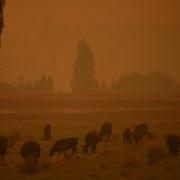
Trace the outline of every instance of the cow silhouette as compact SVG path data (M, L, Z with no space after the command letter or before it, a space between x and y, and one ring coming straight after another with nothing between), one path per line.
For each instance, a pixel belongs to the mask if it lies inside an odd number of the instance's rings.
M135 145L142 144L142 139L147 136L148 138L148 125L145 123L141 123L143 124L140 124L136 126L135 126L134 130L133 137L135 144Z
M129 129L125 129L123 133L123 144L132 144L132 131L128 128Z
M38 143L34 141L29 141L24 143L20 150L21 155L23 158L25 162L25 171L29 173L35 173L37 171L38 167L38 161L40 157L40 151L41 151L40 147Z
M85 145L82 146L84 154L87 154L89 149L90 148L91 148L91 152L94 153L96 152L96 148L98 143L99 143L100 139L99 133L98 132L94 130L95 131L92 131L88 132L85 138Z
M3 161L4 160L4 156L6 155L8 144L8 138L5 136L0 136L0 150L1 160Z
M107 122L103 123L100 129L100 138L102 141L105 140L110 140L112 135L112 124L110 122Z
M71 149L72 150L72 154L77 153L77 149L78 141L79 141L77 137L74 137L70 138L63 139L56 141L56 142L50 150L49 155L51 157L56 153L62 154L61 153L63 152L65 155L66 151L67 150Z
M180 137L177 137L179 136L172 134L170 134L165 137L166 141L166 144L169 151L169 155L178 155L180 150Z
M44 131L44 136L45 140L49 141L51 138L51 126L52 125L48 124L46 126L45 124Z

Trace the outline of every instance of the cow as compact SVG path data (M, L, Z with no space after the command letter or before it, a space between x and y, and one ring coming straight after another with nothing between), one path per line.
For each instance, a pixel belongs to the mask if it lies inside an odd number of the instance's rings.
M170 134L165 137L166 141L166 145L169 150L169 155L176 155L174 156L178 155L178 154L180 150L180 137L177 137L179 136L172 134Z
M112 124L110 122L106 122L104 123L103 123L100 129L100 138L103 142L104 139L109 140L111 139L112 133Z
M46 126L45 124L44 131L44 136L45 140L49 141L51 138L51 126L52 125L48 124Z
M4 156L6 155L8 144L8 138L5 136L0 136L0 150L1 160L3 161L4 160Z
M125 129L123 133L123 144L132 144L132 131L128 128L129 129Z
M40 153L41 151L40 147L38 143L34 141L27 141L29 142L25 142L21 148L20 151L22 157L25 161L25 170L29 173L35 173L37 171L38 165L38 161L40 157Z
M148 138L148 125L145 123L141 123L143 124L138 124L140 125L135 126L134 130L133 137L135 144L135 145L142 144L142 140L146 135Z
M77 153L77 149L78 141L79 141L77 137L74 137L70 138L63 139L56 141L56 142L50 150L49 155L51 158L56 152L60 154L63 152L64 154L67 152L65 151L71 149L72 151L72 156L75 153Z
M94 130L95 131L92 131L88 132L85 138L85 145L82 146L83 150L83 153L86 154L88 153L89 148L91 148L91 152L94 153L96 152L96 147L100 140L100 137L98 132Z

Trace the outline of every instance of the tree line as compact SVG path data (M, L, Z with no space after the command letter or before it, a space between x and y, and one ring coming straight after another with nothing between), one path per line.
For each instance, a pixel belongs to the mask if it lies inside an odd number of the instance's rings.
M75 93L131 93L129 94L144 93L152 94L159 93L176 93L180 92L180 84L179 84L172 78L167 74L166 73L158 72L150 72L143 75L143 74L138 73L126 74L121 76L116 80L112 82L110 86L107 85L106 80L102 80L100 83L96 76L95 66L95 62L93 52L89 45L87 41L83 40L81 41L80 41L78 45L76 57L73 67L73 76L71 84L72 92Z
M32 92L47 93L51 93L55 91L54 81L53 80L51 76L47 76L47 75L43 73L40 79L39 79L32 81L25 81L23 77L21 75L19 78L18 82L14 85L13 85L6 83L0 83L0 92Z
M71 92L74 93L86 93L84 94L91 93L126 93L130 94L145 93L151 94L160 93L180 93L180 84L178 83L166 73L158 72L150 72L145 74L135 73L121 75L118 79L114 81L109 86L105 79L100 82L96 76L95 62L95 58L92 50L89 44L86 40L80 40L77 46L77 50L73 66L73 74L71 84ZM52 77L42 74L41 78L32 82L25 82L22 76L20 77L18 82L15 86L5 83L0 83L0 91L17 91L21 92L25 91L32 92L55 92L55 86Z
M110 87L107 87L106 85L106 90L104 87L104 92L119 93L121 93L126 94L124 93L131 94L161 94L165 93L166 94L175 93L179 93L180 91L180 84L176 82L173 78L171 78L168 74L160 72L149 72L145 74L135 73L127 74L120 76L117 80L112 82Z

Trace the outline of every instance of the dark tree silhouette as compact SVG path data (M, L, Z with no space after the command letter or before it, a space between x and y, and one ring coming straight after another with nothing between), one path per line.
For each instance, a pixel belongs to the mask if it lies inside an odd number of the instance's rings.
M74 72L73 73L73 79L71 83L72 91L72 92L77 93L95 93L99 91L99 86L97 78L96 79L94 56L92 51L89 45L86 40L81 40L78 44L78 48L77 52L76 57L73 68Z
M54 82L52 77L50 75L47 80L47 91L50 92L54 92L55 90Z
M39 92L54 92L55 88L54 86L54 82L52 78L53 77L48 76L50 77L45 76L47 75L43 73L40 80L35 80L33 86L33 90Z
M109 89L107 85L105 80L102 80L101 89L102 94L103 93L107 93Z
M0 0L0 48L1 46L1 34L3 30L4 26L4 19L3 10L5 6L5 0Z
M178 92L179 90L179 86L168 74L160 72L149 72L148 74L142 75L137 73L127 74L120 76L116 82L114 83L112 91L123 93L150 93L148 94L155 93L153 94L160 93L171 93Z
M20 76L18 82L18 88L20 91L24 90L24 85L25 87L23 76Z

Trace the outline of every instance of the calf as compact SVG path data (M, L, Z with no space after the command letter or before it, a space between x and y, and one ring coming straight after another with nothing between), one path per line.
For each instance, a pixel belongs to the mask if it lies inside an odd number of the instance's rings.
M51 126L52 125L48 124L46 126L45 124L44 131L44 136L45 140L49 141L51 138Z
M6 155L8 144L8 138L4 136L0 136L0 150L1 160L3 160L5 155Z
M169 134L171 135L167 135L166 138L166 143L167 147L169 150L169 154L172 155L178 155L178 154L180 150L180 137L177 136L173 134Z
M128 128L129 129L125 129L123 133L123 144L132 144L132 133L130 129Z
M105 139L110 140L111 139L112 131L112 124L110 122L106 122L103 124L102 125L100 129L100 139L103 140Z
M70 138L63 139L56 141L56 142L50 150L49 155L51 158L57 151L60 155L62 151L63 152L65 153L65 151L70 149L72 150L72 154L77 153L77 145L79 140L77 139L79 138L74 137Z
M24 144L21 148L20 151L21 155L25 161L25 167L27 172L32 173L36 172L38 167L38 161L40 157L40 147L38 143L33 141L29 141L25 143Z
M96 149L96 147L99 141L100 141L100 137L97 131L92 131L88 132L85 138L85 145L81 147L83 147L83 150L84 154L88 153L88 149L91 148L91 152L94 153L95 153Z
M148 136L148 125L146 123L142 123L142 124L137 125L134 130L133 137L135 144L137 145L142 143L142 139L146 136Z

